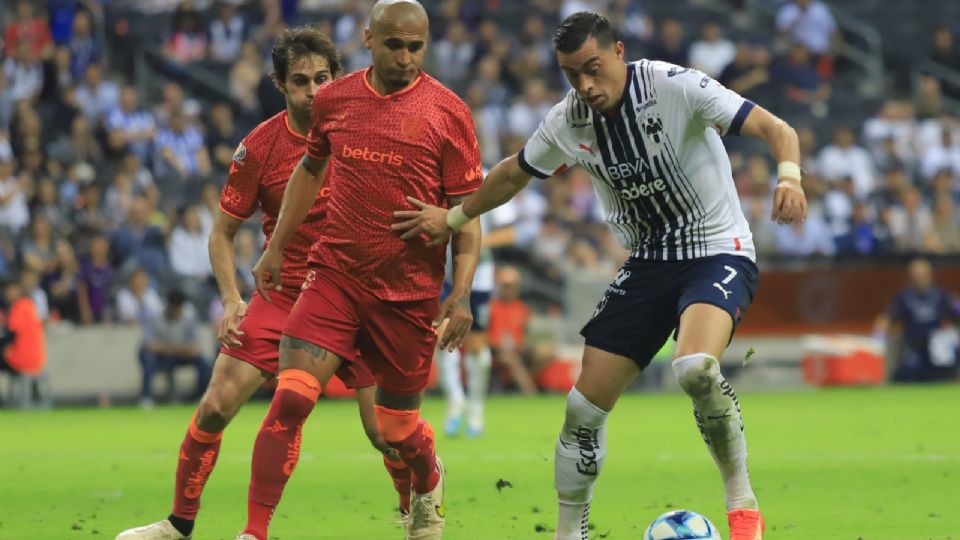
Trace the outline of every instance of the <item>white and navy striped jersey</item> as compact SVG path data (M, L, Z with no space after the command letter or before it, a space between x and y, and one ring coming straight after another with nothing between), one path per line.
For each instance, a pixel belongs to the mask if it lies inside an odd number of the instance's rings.
M520 166L530 175L545 179L578 164L589 171L609 224L622 245L639 258L650 260L684 260L726 253L756 259L751 232L741 209L728 157L719 136L738 133L754 104L698 71L659 61L642 60L628 64L626 87L619 108L600 114L589 108L573 90L553 108L519 154Z

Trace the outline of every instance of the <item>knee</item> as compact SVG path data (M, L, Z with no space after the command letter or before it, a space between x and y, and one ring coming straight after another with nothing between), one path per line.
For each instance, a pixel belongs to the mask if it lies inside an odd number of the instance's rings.
M695 398L703 397L709 394L713 386L721 380L718 362L714 357L704 354L696 354L681 357L674 360L673 368L680 386L690 397Z
M235 399L232 399L220 393L208 391L201 400L198 407L196 421L197 427L206 432L218 432L224 430L237 412L239 407Z

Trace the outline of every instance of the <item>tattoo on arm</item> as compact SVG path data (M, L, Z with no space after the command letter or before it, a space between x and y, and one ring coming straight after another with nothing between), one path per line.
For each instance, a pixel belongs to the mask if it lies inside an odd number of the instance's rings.
M295 350L304 350L309 354L311 363L315 365L321 364L327 360L328 351L322 347L306 341L284 335L281 335L280 347Z
M311 174L315 176L319 171L322 164L322 160L317 159L311 156L307 153L305 153L302 158L300 162L300 166L307 170Z

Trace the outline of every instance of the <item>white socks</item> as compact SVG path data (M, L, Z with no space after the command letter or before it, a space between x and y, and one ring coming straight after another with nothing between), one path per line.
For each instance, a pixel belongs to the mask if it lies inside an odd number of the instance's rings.
M680 385L693 401L695 418L699 429L720 471L724 484L727 510L744 508L755 509L759 507L750 483L746 460L747 452L740 407L735 393L730 385L721 375L717 358L704 353L698 353L673 359L673 369Z
M587 400L575 387L568 395L565 420L555 448L555 486L557 491L559 507L557 533L557 540L588 540L589 507L594 485L604 462L606 450L606 433L605 424L608 413Z
M460 349L455 349L452 353L445 349L439 352L440 373L442 386L447 402L447 421L458 417L463 414L465 405L465 395L461 379L460 358Z
M465 363L467 374L467 409L466 420L468 429L477 434L483 431L484 423L484 403L488 388L489 377L492 361L492 354L489 348L484 347L477 353L465 355Z

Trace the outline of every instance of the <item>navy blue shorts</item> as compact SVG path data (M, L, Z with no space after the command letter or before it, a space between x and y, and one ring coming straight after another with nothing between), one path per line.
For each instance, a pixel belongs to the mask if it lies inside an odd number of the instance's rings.
M641 369L645 368L671 335L676 332L681 313L692 304L701 303L712 304L728 312L736 328L753 299L758 283L758 271L756 265L746 257L731 255L716 255L687 261L650 261L631 258L623 266L600 300L592 317L581 330L587 345L633 359Z
M484 331L488 329L490 318L490 313L489 304L491 297L491 291L472 291L470 301L471 310L473 317L473 322L471 328L472 331ZM451 286L445 281L442 288L440 300L442 301L451 293Z

